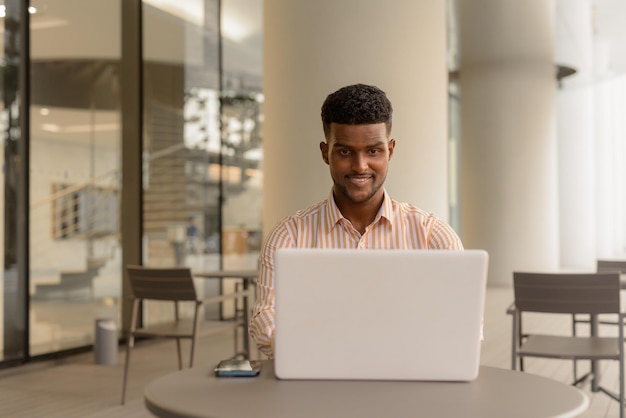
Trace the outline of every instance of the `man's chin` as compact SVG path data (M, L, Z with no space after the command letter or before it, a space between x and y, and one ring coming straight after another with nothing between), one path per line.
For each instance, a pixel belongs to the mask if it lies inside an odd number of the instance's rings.
M352 203L359 204L368 202L373 196L375 194L371 193L359 193L357 194L348 192L344 194Z
M380 188L373 189L370 187L361 189L352 187L348 187L344 184L345 185L340 185L335 182L335 192L340 194L347 200L355 204L360 204L365 203L371 200L376 195Z

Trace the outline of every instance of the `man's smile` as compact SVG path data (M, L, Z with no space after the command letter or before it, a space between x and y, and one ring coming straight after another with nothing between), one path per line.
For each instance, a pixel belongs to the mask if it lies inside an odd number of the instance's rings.
M359 186L363 185L371 180L372 180L373 176L369 175L365 176L362 175L358 176L347 176L347 180L351 183L356 185Z

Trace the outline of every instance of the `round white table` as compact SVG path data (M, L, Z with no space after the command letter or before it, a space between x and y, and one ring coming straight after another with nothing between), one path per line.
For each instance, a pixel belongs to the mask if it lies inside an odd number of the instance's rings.
M572 386L532 374L482 366L478 378L472 382L349 381L284 381L274 378L272 361L265 361L259 377L247 377L215 378L212 367L207 366L179 371L159 378L147 385L144 394L145 406L154 414L160 417L220 417L291 418L295 417L338 418L423 417L506 418L573 417L587 410L588 400L584 393Z

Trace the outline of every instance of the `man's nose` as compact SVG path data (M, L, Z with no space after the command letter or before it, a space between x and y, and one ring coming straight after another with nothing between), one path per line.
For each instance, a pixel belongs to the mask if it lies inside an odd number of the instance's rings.
M356 172L361 173L366 171L368 167L367 159L366 156L360 153L355 153L353 158L352 165L353 165L352 169Z

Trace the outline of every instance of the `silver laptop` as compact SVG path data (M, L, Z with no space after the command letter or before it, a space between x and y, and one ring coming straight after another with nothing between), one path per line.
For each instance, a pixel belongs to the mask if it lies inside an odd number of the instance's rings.
M324 379L470 381L477 378L480 360L480 345L489 255L483 250L450 251L438 250L413 250L281 249L275 253L275 375L281 379Z

